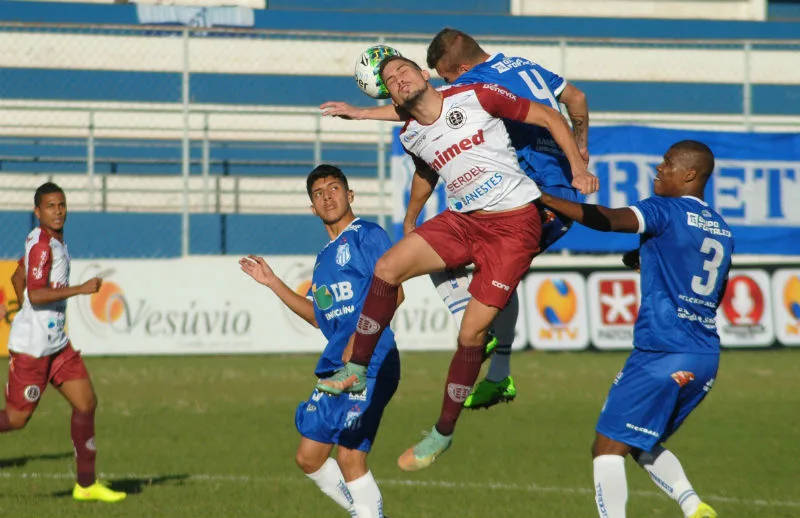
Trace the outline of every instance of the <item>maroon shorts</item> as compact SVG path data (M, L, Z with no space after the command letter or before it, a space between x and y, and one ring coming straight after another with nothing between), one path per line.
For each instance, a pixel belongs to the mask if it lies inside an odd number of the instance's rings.
M9 369L8 382L6 386L6 404L16 410L30 412L34 411L48 383L58 386L67 381L88 378L89 374L79 353L68 343L66 347L51 355L39 358L19 353L9 352Z
M530 267L533 257L538 253L541 233L541 221L538 209L533 203L523 208L511 212L491 213L460 213L447 210L421 225L416 231L436 252L444 260L448 269L474 264L473 278L468 291L483 304L501 309L505 307L520 281Z

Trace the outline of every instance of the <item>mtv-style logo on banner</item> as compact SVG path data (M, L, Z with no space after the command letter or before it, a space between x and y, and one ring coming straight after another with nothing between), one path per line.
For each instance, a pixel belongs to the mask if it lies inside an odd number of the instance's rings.
M741 270L735 269L730 272L727 288L717 313L717 326L722 346L737 347L770 346L774 340L774 332L772 318L770 295L770 278L768 272L761 270Z
M775 318L775 333L778 341L787 346L800 346L800 269L780 269L773 272L772 283L772 296Z
M589 277L587 283L591 333L592 341L598 349L629 349L633 347L633 330L639 309L641 300L639 282L639 274L634 272L617 271L593 273Z
M533 273L525 278L524 295L528 328L528 338L534 348L548 350L578 350L586 348L589 342L589 334L586 310L586 291L584 278L580 274L564 272L553 272L551 273Z

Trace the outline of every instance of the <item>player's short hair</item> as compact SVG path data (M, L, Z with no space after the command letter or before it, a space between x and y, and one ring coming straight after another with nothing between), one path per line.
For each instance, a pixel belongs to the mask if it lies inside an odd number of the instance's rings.
M47 194L56 193L60 193L65 196L63 189L56 184L52 182L46 182L38 187L34 195L34 206L39 207L43 196Z
M321 164L309 173L306 183L307 185L307 192L310 199L311 197L312 187L315 182L321 178L332 177L342 182L346 190L350 190L347 178L343 172L338 167L328 164Z
M685 153L689 156L691 163L686 165L694 167L699 175L706 178L711 175L715 165L715 158L711 149L705 144L701 142L693 140L684 140L671 145L672 149Z
M438 65L442 65L446 69L452 68L460 64L471 63L481 60L485 52L473 37L462 31L451 28L444 28L435 36L429 45L427 51L427 64L430 69L436 69Z
M407 63L411 65L420 72L423 69L414 61L408 58L402 56L396 55L392 55L394 56L389 56L382 60L379 66L379 72L378 74L383 82L383 73L386 66L390 63L396 61L402 61Z

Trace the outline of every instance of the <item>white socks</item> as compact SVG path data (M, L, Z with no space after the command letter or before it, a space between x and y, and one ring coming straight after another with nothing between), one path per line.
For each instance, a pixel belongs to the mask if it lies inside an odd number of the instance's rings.
M701 501L690 484L678 459L673 453L666 449L657 446L652 453L642 452L637 459L638 464L648 472L652 480L669 496L679 504L685 516L689 517L696 511Z
M625 471L624 457L616 455L601 455L594 458L593 465L596 504L600 518L625 518L625 510L628 492Z
M384 518L381 493L370 470L367 473L359 478L347 483L347 487L351 495L355 512L354 516L358 518Z
M350 513L352 517L361 517L361 515L357 515L354 505L354 500L348 487L344 480L342 473L337 462L332 458L328 458L321 468L315 472L307 475L319 488L321 491L332 499L341 507Z

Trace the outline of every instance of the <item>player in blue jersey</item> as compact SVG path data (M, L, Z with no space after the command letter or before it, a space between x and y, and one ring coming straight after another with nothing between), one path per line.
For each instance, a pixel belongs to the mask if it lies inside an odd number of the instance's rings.
M603 231L641 233L640 260L642 302L634 329L634 349L623 368L616 376L600 415L592 448L597 509L601 518L624 518L627 496L624 457L630 453L658 486L679 504L685 516L693 518L713 518L717 516L712 508L700 500L689 482L677 457L663 446L712 388L718 370L720 342L715 323L716 312L724 293L734 247L731 231L722 217L703 201L704 189L714 167L713 153L705 144L689 140L676 143L665 154L654 181L654 196L628 207L615 209L567 201L545 194L542 203L591 228Z
M574 137L584 160L588 165L588 107L584 93L558 75L527 59L486 53L470 35L456 29L444 28L434 38L427 49L427 65L450 84L494 83L504 87L513 93L560 111L559 102L564 103L572 124ZM520 166L537 184L542 191L566 199L577 201L579 188L585 195L597 191L597 178L591 175L574 177L566 157L547 129L511 121L504 121L517 153ZM519 305L515 295L493 323L494 340L489 344L494 353L485 379L478 383L464 403L465 408L486 408L501 402L513 400L516 396L516 387L510 372L510 354L514 338ZM459 329L465 308L471 297L468 291L470 279L466 268L430 274L440 296L450 310ZM370 119L397 121L406 117L392 106L356 108L342 102L326 102L319 107L328 115L357 120ZM541 252L545 250L563 236L570 228L572 221L541 206L542 222ZM426 200L417 200L410 198L404 224L405 234L413 231Z
M258 282L268 287L296 314L324 333L327 343L315 369L315 375L322 378L343 367L352 350L352 340L373 274L376 261L393 245L386 232L377 224L356 218L351 207L354 195L342 170L330 165L319 165L307 177L307 191L312 202L311 211L321 219L331 239L318 255L314 268L311 287L306 297L295 292L278 278L263 258L251 255L240 260L241 269ZM381 493L367 465L367 455L373 445L382 414L399 383L400 363L393 333L389 327L383 330L367 371L367 386L366 391L335 397L314 389L309 399L298 406L294 422L302 437L296 456L296 463L320 489L353 516L360 518L383 518ZM334 447L339 446L335 462L330 456ZM398 305L403 296L402 289L398 295Z

